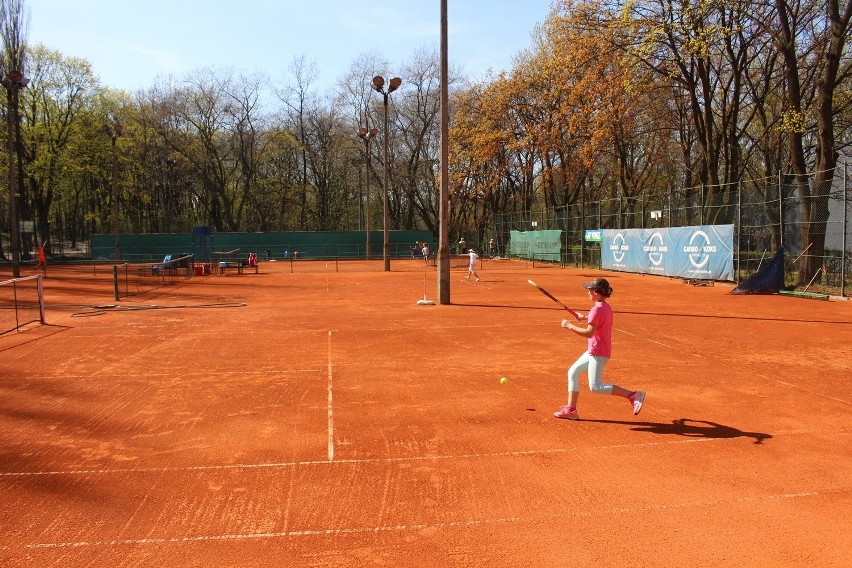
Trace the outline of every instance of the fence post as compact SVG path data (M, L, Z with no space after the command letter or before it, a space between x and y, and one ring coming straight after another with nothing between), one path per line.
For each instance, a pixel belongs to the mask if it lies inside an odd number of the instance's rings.
M779 235L780 245L783 249L784 243L784 207L783 198L782 175L781 171L779 169L778 176L778 184L779 206Z
M843 227L842 248L841 271L841 285L840 296L845 297L846 268L847 246L847 239L848 227L847 223L848 211L848 196L849 192L848 183L848 163L844 163L843 174Z
M672 228L672 189L669 185L668 199L667 208L668 208L667 213L667 228Z
M742 197L742 183L741 180L737 182L737 205L736 224L735 231L737 260L736 275L736 280L739 284L741 265L741 242L742 232L741 225L742 219L741 215Z
M585 231L586 226L585 221L585 192L584 187L581 191L581 213L580 244L581 260L580 267L583 268L585 267Z

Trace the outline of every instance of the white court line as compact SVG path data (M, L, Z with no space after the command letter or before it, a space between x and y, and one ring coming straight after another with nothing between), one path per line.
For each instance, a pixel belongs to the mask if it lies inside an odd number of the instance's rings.
M618 328L615 330L634 337L641 338L647 342L654 343L666 347L674 350L675 346L658 341L651 339L647 337L643 336ZM689 353L693 356L699 358L703 358L703 356L699 354L695 353Z
M800 386L757 373L754 374L757 376L772 381L791 388L799 390L803 392L847 405L852 405L852 402L810 390Z
M843 404L852 405L852 402L815 391L807 389L803 387L755 372L754 376L760 377L769 381L774 382L787 387L796 389L809 394ZM666 344L628 331L616 328L617 331L631 336L636 337L648 342L657 344L672 349L676 346ZM697 358L705 358L703 355L692 352L691 355Z
M285 370L273 368L255 369L225 370L206 370L196 371L191 369L180 371L180 377L213 376L245 376L258 375L262 376L295 374L302 373L320 373L322 368L306 368ZM79 380L86 380L107 377L111 378L115 375L110 372L96 372L94 373L77 375L65 374L61 375L62 381ZM175 372L146 371L141 371L140 378L175 378ZM53 374L34 374L27 376L37 380L50 380L58 378Z
M513 523L540 523L544 521L562 520L567 517L580 518L590 518L617 515L634 515L645 512L666 510L726 506L748 503L766 502L784 499L799 499L819 497L848 491L842 489L828 492L809 492L748 496L726 499L651 505L643 507L615 508L604 510L561 511L557 514L543 515L531 517L509 517L485 519L473 519L434 523L421 523L367 527L355 527L328 529L297 530L240 534L199 535L191 536L109 540L110 541L91 541L36 543L25 544L21 548L30 549L55 549L133 545L150 545L217 541L289 538L309 536L332 536L358 534L421 531L427 529L437 529L460 528ZM12 550L14 546L0 546L0 550Z
M328 330L328 374L327 393L328 415L328 461L334 461L334 438L333 415L332 380L333 375L332 352L332 331Z
M29 477L70 475L102 475L115 474L158 473L252 469L268 469L311 466L395 463L454 460L477 460L495 458L565 454L580 451L588 452L600 450L631 449L643 447L666 446L697 443L726 442L732 438L690 438L661 442L652 442L590 446L533 450L519 450L499 452L455 454L444 454L429 456L388 456L330 460L308 460L281 462L247 463L169 467L129 468L43 471L39 472L0 472L0 478L9 477ZM817 433L826 434L825 430L806 430L802 429L774 433L772 437L785 436L810 436ZM844 435L852 433L850 429L841 429L830 433L834 435Z
M390 456L329 460L312 460L281 462L249 463L171 467L129 468L28 472L0 472L0 477L29 477L63 475L91 475L176 472L185 471L207 471L239 469L264 469L324 465L341 465L389 463L476 459L561 454L578 452L578 447L535 450L521 450L485 453L445 454L430 456L404 456L394 457ZM728 438L689 438L662 442L647 442L635 444L620 444L582 447L582 451L604 450L675 445L683 444L728 441ZM803 432L803 434L811 434L814 432Z

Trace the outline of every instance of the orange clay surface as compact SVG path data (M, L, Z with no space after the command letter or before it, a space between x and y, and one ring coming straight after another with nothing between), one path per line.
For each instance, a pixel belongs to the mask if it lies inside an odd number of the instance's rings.
M111 278L50 266L45 282L48 324L0 335L0 567L463 567L635 566L650 567L848 567L852 559L852 304L779 296L732 296L730 283L701 288L660 277L603 272L614 288L614 356L606 369L605 380L648 392L644 410L635 417L625 399L581 391L578 422L558 420L551 413L566 402L565 370L585 348L584 340L558 326L567 313L526 282L530 277L574 309L589 309L581 283L603 273L593 269L536 268L516 261L485 261L479 283L466 282L463 271L451 272L451 305L419 306L416 300L436 298L436 273L417 260L394 261L388 274L379 259L371 263L263 262L259 274L202 276L115 303Z

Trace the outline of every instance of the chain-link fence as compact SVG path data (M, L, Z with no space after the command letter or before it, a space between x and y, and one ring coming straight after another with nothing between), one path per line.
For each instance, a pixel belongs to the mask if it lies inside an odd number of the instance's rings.
M783 245L788 258L786 284L790 288L805 288L809 291L847 295L852 275L852 165L839 165L831 182L817 182L814 174L803 180L781 174L773 178L755 179L725 186L672 189L667 193L586 201L555 209L544 209L496 216L494 233L504 255L513 256L509 246L511 231L562 230L563 245L562 264L574 266L600 266L600 247L583 239L587 229L661 228L732 223L735 227L735 276L738 282L751 275Z

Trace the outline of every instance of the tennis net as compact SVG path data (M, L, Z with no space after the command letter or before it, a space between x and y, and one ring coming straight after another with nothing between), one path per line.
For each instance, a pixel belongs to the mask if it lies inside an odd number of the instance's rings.
M116 300L126 297L142 294L154 289L174 284L179 281L191 278L194 274L195 266L194 257L191 253L182 255L166 255L161 263L124 263L114 265L114 283Z
M30 323L44 323L44 297L42 275L17 278L0 282L0 334L10 332Z

